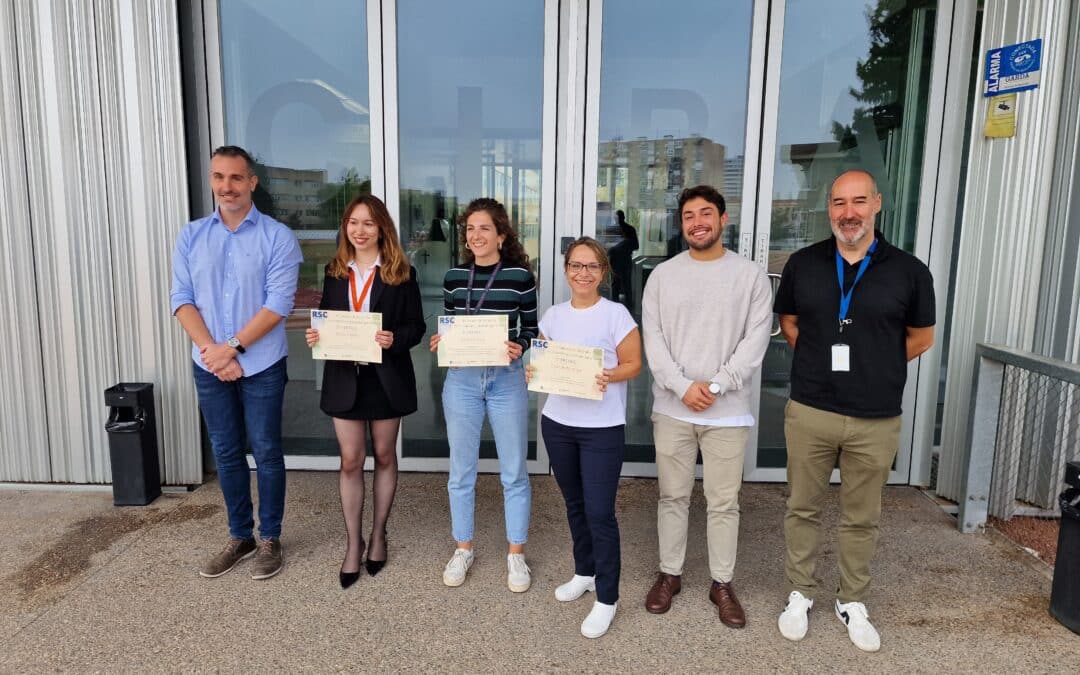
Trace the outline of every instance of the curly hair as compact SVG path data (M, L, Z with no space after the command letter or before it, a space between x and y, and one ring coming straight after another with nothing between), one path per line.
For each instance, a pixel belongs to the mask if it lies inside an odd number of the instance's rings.
M529 268L529 257L511 224L505 207L495 199L487 198L479 198L471 201L467 206L465 210L458 218L458 233L465 264L474 264L474 255L467 245L466 229L468 217L476 213L482 211L486 212L492 220L496 228L496 234L505 237L499 251L502 262L507 265Z
M683 207L689 201L695 198L701 198L708 202L712 203L717 209L718 213L722 215L726 212L726 205L724 197L714 187L707 185L700 185L684 189L678 196L678 213L677 217L681 217Z
M348 221L357 207L363 205L367 207L373 221L378 225L379 231L378 245L381 262L379 270L382 281L388 285L397 285L408 281L410 277L410 263L400 244L395 225L384 203L376 196L368 194L355 197L344 210L338 236L338 244L336 254L329 264L328 273L335 278L342 279L348 277L348 264L355 258L355 248L347 234Z

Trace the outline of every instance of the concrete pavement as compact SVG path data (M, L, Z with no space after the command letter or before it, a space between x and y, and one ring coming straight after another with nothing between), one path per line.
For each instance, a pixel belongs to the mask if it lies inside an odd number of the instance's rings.
M668 615L648 615L642 603L656 568L655 481L628 479L620 486L618 510L624 547L620 608L610 633L599 640L585 640L577 631L594 598L589 594L576 603L555 602L552 590L572 574L571 549L562 503L552 477L534 477L533 521L527 555L535 577L531 591L517 595L506 590L501 498L497 476L481 476L477 499L477 560L464 587L449 589L441 584L441 568L452 552L444 474L403 474L389 529L389 563L382 573L342 592L336 579L344 539L334 473L290 472L284 537L286 569L271 581L251 581L247 562L217 580L199 578L197 564L225 543L225 516L216 482L188 494L166 494L149 507L112 507L109 493L0 490L0 648L0 671L239 671L265 667L283 671L896 672L1074 672L1080 660L1080 639L1047 615L1050 569L996 534L960 535L950 517L912 488L888 488L874 587L867 604L884 643L879 654L859 653L832 612L830 593L822 593L811 613L810 634L800 644L783 640L774 623L785 599L782 570L784 485L747 484L742 491L742 524L735 586L748 614L748 626L740 632L722 627L708 598L703 498L696 488L683 589ZM835 588L835 491L831 496L820 571L825 589Z

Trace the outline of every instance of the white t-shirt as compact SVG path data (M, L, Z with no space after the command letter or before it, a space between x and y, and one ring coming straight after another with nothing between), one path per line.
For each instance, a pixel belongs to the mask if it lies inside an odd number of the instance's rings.
M585 346L602 348L604 368L610 369L618 365L617 347L627 335L638 326L623 305L601 297L598 303L584 309L575 309L568 301L553 306L544 314L539 323L540 332L544 337L553 341ZM609 383L602 400L591 400L552 394L548 396L542 415L565 426L600 428L624 425L626 415L627 381Z

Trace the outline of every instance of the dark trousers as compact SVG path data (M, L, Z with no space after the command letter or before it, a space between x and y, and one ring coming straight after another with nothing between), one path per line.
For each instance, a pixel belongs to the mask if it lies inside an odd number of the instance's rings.
M602 428L567 427L542 415L541 429L556 480L564 497L572 539L576 575L595 576L597 602L611 605L617 601L620 572L620 538L615 512L615 499L625 450L624 425Z
M245 441L250 444L255 462L259 500L259 529L261 539L279 538L285 507L286 475L282 448L281 425L283 398L288 376L285 357L261 372L225 383L193 362L194 378L199 401L216 461L219 483L226 503L230 536L244 540L252 537L254 524L249 471L245 450Z

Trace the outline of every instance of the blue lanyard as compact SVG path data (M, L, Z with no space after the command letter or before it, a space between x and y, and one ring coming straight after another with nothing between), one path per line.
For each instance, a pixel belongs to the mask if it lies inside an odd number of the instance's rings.
M468 280L467 291L465 301L465 307L466 315L471 315L475 312L478 313L488 294L501 267L501 259L496 265L491 274L477 303L474 308L470 306L472 296L476 264L471 265Z
M870 246L867 253L861 262L851 287L845 295L843 288L844 284L844 261L840 253L838 247L835 253L838 279L840 290L839 321L840 332L842 332L844 325L851 323L847 316L855 287L867 269L871 261L871 254L875 251L877 242L876 237Z

